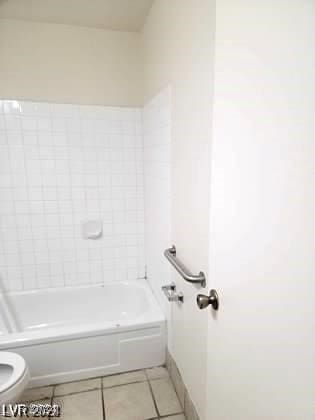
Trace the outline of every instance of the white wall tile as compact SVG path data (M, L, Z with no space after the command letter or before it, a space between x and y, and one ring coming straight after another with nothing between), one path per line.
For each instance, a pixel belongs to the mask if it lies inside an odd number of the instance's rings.
M130 109L23 102L2 100L0 104L0 278L7 290L31 289L103 282L117 280L135 279L144 275L144 240L142 123L140 109ZM102 219L104 226L103 237L95 242L82 238L81 223L91 218Z

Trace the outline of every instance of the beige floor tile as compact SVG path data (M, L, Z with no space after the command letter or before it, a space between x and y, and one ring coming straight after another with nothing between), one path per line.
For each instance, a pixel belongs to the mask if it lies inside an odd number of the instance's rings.
M167 415L180 413L183 411L173 386L169 378L164 378L162 379L158 379L151 382L153 392L157 405L158 410L160 415Z
M135 382L141 382L146 381L146 377L144 371L140 370L141 371L137 371L129 372L121 374L108 376L102 378L103 380L103 387L106 388L112 387L114 386L127 384Z
M169 374L166 368L161 366L162 367L155 367L150 369L146 369L146 373L149 379L152 380L156 379L165 378L169 377Z
M151 393L147 382L143 382L141 383L135 383L116 387L107 389L103 389L103 393L104 399L106 420L142 420L155 418L157 415Z
M61 403L61 415L60 419L65 420L102 420L103 418L102 397L101 390L97 390L95 391L91 391L78 394L69 395L61 397L55 397L53 403Z
M186 417L182 414L179 415L164 417L163 420L186 420Z
M45 399L48 399L52 397L53 390L53 386L46 386L48 387L43 387L28 389L25 390L19 399L20 402L28 402L37 401Z
M61 396L85 391L89 391L102 388L101 387L101 378L85 380L80 381L62 384L56 386L54 394L56 396Z

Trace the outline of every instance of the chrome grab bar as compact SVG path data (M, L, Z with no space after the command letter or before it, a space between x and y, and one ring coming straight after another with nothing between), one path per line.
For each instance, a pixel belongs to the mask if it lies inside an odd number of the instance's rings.
M161 288L170 303L171 302L178 301L183 303L184 299L184 297L182 293L181 292L177 294L176 293L176 287L175 283L171 283L171 284L163 286Z
M205 275L202 271L197 275L193 275L176 257L176 247L173 245L172 247L167 249L164 251L164 255L171 264L184 279L188 282L197 284L201 284L202 288L206 286L206 279Z

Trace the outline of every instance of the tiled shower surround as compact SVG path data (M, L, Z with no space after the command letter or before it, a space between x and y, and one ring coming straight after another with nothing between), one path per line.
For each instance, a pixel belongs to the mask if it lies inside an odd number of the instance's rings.
M0 272L1 286L9 290L16 290L79 285L133 279L145 276L144 251L143 156L141 109L67 105L1 100L0 105ZM82 221L100 219L103 223L103 236L96 240L87 240L82 237Z

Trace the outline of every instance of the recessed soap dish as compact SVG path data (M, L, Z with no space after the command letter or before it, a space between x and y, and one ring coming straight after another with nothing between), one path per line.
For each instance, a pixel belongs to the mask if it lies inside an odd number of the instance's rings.
M82 233L84 238L87 239L97 239L101 237L102 235L103 229L103 225L101 220L91 220L83 222L82 227Z

